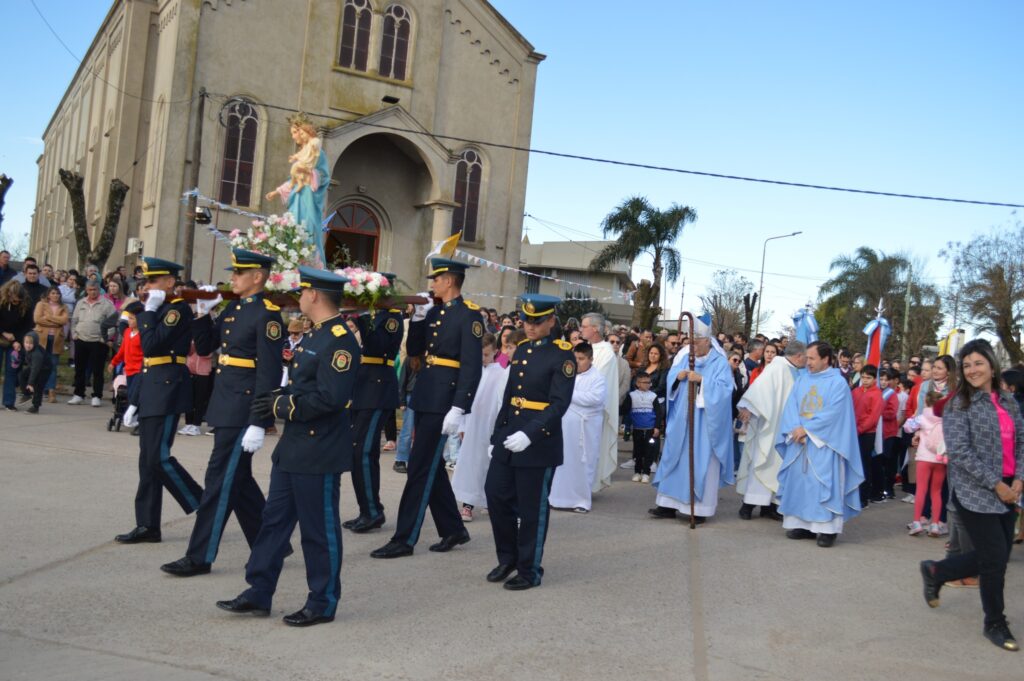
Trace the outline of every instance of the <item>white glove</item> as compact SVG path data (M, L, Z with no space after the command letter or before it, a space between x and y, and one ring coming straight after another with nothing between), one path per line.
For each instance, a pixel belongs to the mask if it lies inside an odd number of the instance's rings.
M465 412L463 409L453 406L445 416L442 427L442 434L449 436L454 436L458 434L462 427L463 416Z
M427 303L420 305L415 305L413 315L410 322L416 322L424 320L428 312L433 306L433 300L431 292L422 292L417 295L427 298Z
M164 302L166 294L163 290L155 289L148 292L148 296L144 307L145 311L156 311Z
M196 303L197 315L199 317L205 316L213 309L223 301L222 295L218 294L216 298L210 299L197 299ZM214 292L217 290L215 286L209 285L199 287L199 290L207 292Z
M137 425L137 420L134 418L138 408L134 405L130 405L126 410L122 418L122 424L126 427L133 427Z
M261 427L250 425L247 428L242 438L242 449L247 452L251 453L255 453L263 446L265 435L265 429Z
M523 451L531 444L529 437L522 431L517 431L505 439L503 443L504 448L510 452L517 453Z

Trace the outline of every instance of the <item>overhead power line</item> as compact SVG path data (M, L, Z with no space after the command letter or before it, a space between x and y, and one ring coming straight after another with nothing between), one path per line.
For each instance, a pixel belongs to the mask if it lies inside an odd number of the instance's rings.
M998 207L1024 208L1024 204L915 194L887 191L860 189L821 184L788 181L670 167L547 150L449 135L385 124L350 119L328 114L306 111L307 116L405 133L427 136L462 143L539 155L604 164L712 178L799 188L875 196ZM299 109L260 102L261 107L298 114ZM217 96L227 99L230 95L218 94Z

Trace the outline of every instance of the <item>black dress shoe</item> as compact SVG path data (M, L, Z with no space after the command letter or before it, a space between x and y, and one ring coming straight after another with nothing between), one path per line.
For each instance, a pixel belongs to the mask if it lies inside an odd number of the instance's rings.
M739 510L739 517L744 520L752 520L752 512L755 506L744 502Z
M1000 624L984 628L984 636L997 646L1009 651L1019 651L1019 646L1006 624Z
M760 518L767 518L778 521L783 521L783 516L778 512L778 508L777 504L771 504L766 507L761 507L760 514Z
M459 545L465 544L470 541L470 535L464 530L460 533L442 538L439 542L430 546L428 551L437 552L447 552Z
M365 533L383 526L385 522L385 514L381 514L374 518L359 518L355 524L348 529L356 533Z
M326 623L334 621L334 616L319 615L314 613L306 607L296 612L283 617L283 621L286 625L297 627L307 627L322 623Z
M352 527L362 520L363 520L363 516L360 515L355 518L342 522L341 527L344 529L352 529Z
M386 545L373 551L370 555L374 558L387 559L409 556L413 554L413 547L401 542L389 541Z
M393 465L393 470L398 473L403 474L407 474L408 470L407 469L407 463L402 461L396 461Z
M530 589L540 584L534 584L522 576L517 574L516 576L504 582L503 587L508 590L517 591Z
M161 542L161 534L159 529L149 528L140 526L125 534L120 534L115 537L116 542L124 544L149 543L157 543Z
M211 570L211 564L207 563L196 563L190 557L186 556L178 560L162 565L160 569L166 573L180 577L189 577L198 575L209 574Z
M663 519L676 518L676 510L671 508L665 507L657 506L648 510L648 514L656 518Z
M807 539L813 539L817 536L812 532L802 528L796 528L787 530L786 535L787 538L796 540Z
M509 564L500 564L487 574L486 579L488 582L495 583L506 580L512 572L516 570L516 566Z
M819 533L817 537L817 546L827 548L833 546L835 542L837 535L833 533L834 534L823 533Z
M938 608L940 604L939 592L942 585L935 575L935 561L926 560L920 563L920 570L923 581L923 589L924 597L930 608Z
M256 616L264 617L269 616L270 612L268 608L263 608L251 601L243 595L240 595L232 600L224 601L217 601L216 605L219 608L237 614L252 614Z

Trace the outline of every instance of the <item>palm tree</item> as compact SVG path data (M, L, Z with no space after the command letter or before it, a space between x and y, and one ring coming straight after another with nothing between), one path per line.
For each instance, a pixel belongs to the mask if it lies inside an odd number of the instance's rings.
M842 255L834 259L830 264L830 271L837 271L836 275L821 285L819 293L822 298L835 298L838 303L869 310L873 309L880 299L889 297L893 292L905 287L905 279L910 263L906 256L902 254L889 255L862 245L851 255Z
M651 328L661 310L658 304L663 275L668 283L674 283L679 277L681 266L681 255L674 245L685 226L697 219L696 211L690 207L673 204L666 210L662 211L652 206L645 197L635 196L625 200L612 212L606 216L602 224L603 236L608 237L614 235L617 240L604 248L591 260L590 271L601 271L622 260L633 262L642 255L650 255L653 259L653 282L649 298L651 306L640 318L642 328Z

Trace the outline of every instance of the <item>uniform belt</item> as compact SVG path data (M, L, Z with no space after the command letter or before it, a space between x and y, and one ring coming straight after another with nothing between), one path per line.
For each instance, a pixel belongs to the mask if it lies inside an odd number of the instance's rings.
M384 358L367 356L361 356L361 364L379 365L383 365L385 364L390 367L393 367L395 363L394 360L389 359L385 360Z
M149 367L154 366L172 363L183 364L183 365L187 363L187 358L180 356L159 356L157 357L152 357L144 358L143 362L145 367Z
M453 368L460 368L461 364L460 362L461 361L438 357L431 355L427 355L426 362L429 365L438 365Z
M511 402L512 406L523 409L540 411L550 406L551 403L527 400L521 397L512 397Z
M223 365L244 368L256 368L256 361L253 359L233 357L228 355L220 354L218 361L218 365Z

